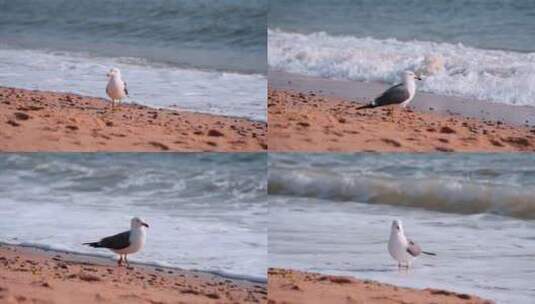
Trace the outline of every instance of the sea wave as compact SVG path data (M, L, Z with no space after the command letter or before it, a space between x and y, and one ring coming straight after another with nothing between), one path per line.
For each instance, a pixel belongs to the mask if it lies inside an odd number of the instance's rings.
M243 117L262 121L266 121L265 106L267 81L265 76L258 74L250 74L178 67L173 64L168 65L158 62L153 62L143 58L131 57L112 58L95 56L82 52L65 52L41 50L14 49L0 43L0 85L20 88L77 93L85 95L107 98L104 89L107 81L106 72L113 66L121 69L123 77L128 84L130 95L126 102L133 101L150 106L182 109L213 114Z
M535 53L526 53L498 50L479 49L458 44L418 41L402 41L395 39L377 39L369 37L363 38L351 36L336 36L321 32L305 34L284 31L277 29L268 29L268 62L271 69L319 77L363 81L377 81L391 83L399 82L400 74L405 70L413 70L422 74L424 79L419 85L419 90L441 95L455 96L515 105L528 105L535 106Z
M373 175L339 174L334 172L311 169L290 169L277 168L270 169L268 181L268 192L273 195L280 195L328 199L332 201L351 201L372 204L383 204L404 207L411 207L450 213L468 214L489 213L525 219L535 219L535 191L531 188L488 182L482 182L470 181L437 175L418 178L405 178L401 175L397 177Z

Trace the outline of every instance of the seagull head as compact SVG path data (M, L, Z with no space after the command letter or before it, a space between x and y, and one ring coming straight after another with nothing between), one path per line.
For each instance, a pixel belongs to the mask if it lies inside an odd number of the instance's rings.
M394 233L403 233L402 221L397 219L392 222L391 232Z
M409 71L405 71L403 75L404 76L404 80L405 82L410 81L415 79L420 80L422 80L422 78L414 73L415 72Z
M143 220L138 217L133 217L131 221L131 228L136 228L147 227L148 229L149 225L148 224L143 221Z
M120 76L121 74L120 70L117 68L113 68L107 73L107 77L113 77Z

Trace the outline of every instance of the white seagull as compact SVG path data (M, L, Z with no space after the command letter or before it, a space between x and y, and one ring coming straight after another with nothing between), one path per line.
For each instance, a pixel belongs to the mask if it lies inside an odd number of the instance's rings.
M122 266L123 260L128 267L127 255L135 253L141 250L145 244L146 236L146 229L150 226L138 217L134 217L131 221L131 229L127 231L111 236L104 238L97 242L84 243L83 245L87 245L96 248L107 248L115 253L119 254L118 266Z
M106 74L109 79L106 89L106 93L110 98L112 102L112 108L116 107L115 106L115 102L117 101L119 102L128 95L127 84L122 79L120 70L117 68L113 68Z
M410 268L412 260L422 253L429 255L436 255L435 253L427 252L421 250L420 246L411 240L406 238L402 225L401 220L394 220L391 227L391 231L390 238L388 244L388 250L390 254L398 263L399 268L403 267Z
M403 82L389 88L373 101L370 104L359 107L357 110L370 108L373 108L390 105L399 104L405 109L414 97L416 92L416 79L421 80L421 78L411 71L405 71L403 75Z

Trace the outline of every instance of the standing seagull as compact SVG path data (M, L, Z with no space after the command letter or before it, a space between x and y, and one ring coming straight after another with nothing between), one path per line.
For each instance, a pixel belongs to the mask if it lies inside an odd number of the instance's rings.
M117 101L119 102L128 95L127 84L121 78L121 71L117 68L113 68L108 72L107 76L109 79L106 90L107 95L111 98L112 104L112 110L115 106L115 102Z
M411 102L415 95L416 91L416 86L415 79L421 80L421 78L411 71L405 71L403 75L403 82L392 87L391 87L374 100L370 104L359 107L357 110L370 108L374 108L384 106L396 104L400 104L404 108Z
M390 254L398 263L399 268L403 267L410 268L412 260L422 253L429 255L437 255L430 252L422 251L419 245L413 241L406 238L402 225L401 220L394 220L391 227L391 231L390 238L388 244L388 250Z
M131 221L131 229L127 231L111 236L104 238L97 242L84 243L83 245L87 245L96 248L106 248L120 255L119 256L118 265L121 267L123 260L128 267L127 255L135 253L142 249L144 245L146 237L146 229L150 226L138 217L134 217Z

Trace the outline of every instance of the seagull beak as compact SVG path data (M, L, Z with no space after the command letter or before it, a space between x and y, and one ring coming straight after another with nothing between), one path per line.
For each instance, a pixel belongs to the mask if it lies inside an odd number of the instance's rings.
M143 222L142 225L143 226L147 227L148 229L149 227L149 225L148 224Z

